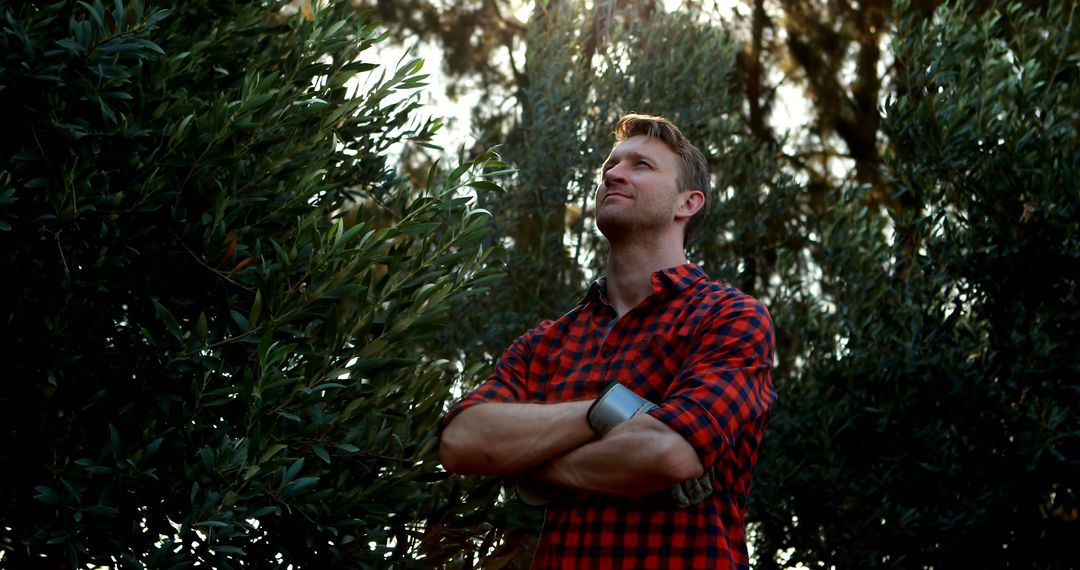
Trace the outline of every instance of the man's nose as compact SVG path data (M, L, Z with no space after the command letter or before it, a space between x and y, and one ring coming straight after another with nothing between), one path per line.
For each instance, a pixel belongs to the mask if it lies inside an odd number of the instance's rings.
M603 173L603 180L606 185L610 185L613 183L619 184L627 182L622 167L618 164L616 164Z

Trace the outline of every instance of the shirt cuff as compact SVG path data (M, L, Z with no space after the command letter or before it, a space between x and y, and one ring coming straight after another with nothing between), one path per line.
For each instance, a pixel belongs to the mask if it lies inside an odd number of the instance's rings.
M662 405L648 413L682 436L695 450L706 468L717 463L717 459L732 449L732 442L706 408L689 398L674 398L664 402Z

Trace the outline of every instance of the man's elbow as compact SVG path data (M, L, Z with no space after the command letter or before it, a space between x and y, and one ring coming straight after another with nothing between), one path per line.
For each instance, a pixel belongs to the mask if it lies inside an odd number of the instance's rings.
M440 462L446 471L457 474L467 474L468 470L467 468L468 462L464 447L457 434L457 431L453 429L452 424L443 431L440 437L438 453Z
M440 462L446 471L459 475L504 475L498 470L494 455L489 447L470 435L468 431L451 422L443 431L440 437L438 453Z

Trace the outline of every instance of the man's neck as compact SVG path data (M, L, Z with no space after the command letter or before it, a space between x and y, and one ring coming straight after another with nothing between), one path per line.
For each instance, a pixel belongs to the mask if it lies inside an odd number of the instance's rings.
M608 259L606 276L607 294L608 298L620 317L646 298L652 293L652 273L688 263L680 239L678 245L661 243L643 244L612 244Z

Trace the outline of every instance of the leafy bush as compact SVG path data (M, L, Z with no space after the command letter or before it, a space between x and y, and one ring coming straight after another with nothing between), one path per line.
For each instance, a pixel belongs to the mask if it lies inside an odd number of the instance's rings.
M435 430L457 370L422 351L456 305L490 279L480 245L489 219L466 188L497 189L485 176L501 167L491 153L431 175L423 188L399 178L389 157L398 143L427 141L438 123L417 119L420 61L409 62L392 72L379 72L371 49L384 36L346 3L291 15L262 3L196 1L116 3L7 2L0 11L0 99L9 113L0 150L0 244L4 299L0 340L5 355L1 460L10 476L2 512L2 564L16 568L52 564L140 567L273 565L378 567L418 557L436 478Z
M759 566L767 568L793 564L899 568L983 567L1069 568L1075 565L1069 542L1080 527L1080 415L1080 308L1076 276L1080 274L1078 112L1080 39L1070 7L1029 10L1017 5L993 5L979 10L962 4L943 6L929 18L912 10L900 23L894 43L897 93L885 107L884 126L892 144L886 172L898 193L907 194L916 207L880 217L866 210L865 188L852 188L834 212L826 245L821 316L803 328L810 349L804 372L784 388L785 413L777 415L764 452L763 478L756 491L762 517Z

